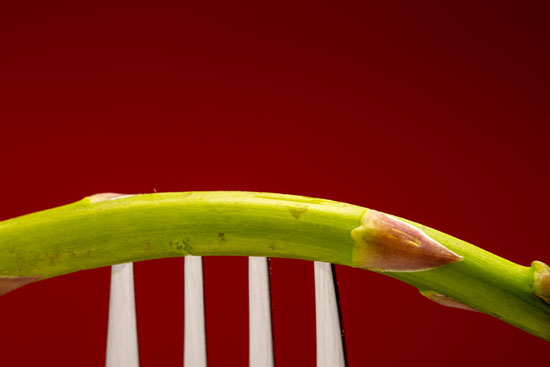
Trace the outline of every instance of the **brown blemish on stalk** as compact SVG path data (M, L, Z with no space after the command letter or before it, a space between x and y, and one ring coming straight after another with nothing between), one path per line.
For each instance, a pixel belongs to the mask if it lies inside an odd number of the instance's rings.
M444 306L449 307L461 309L470 311L479 312L473 308L462 303L452 298L437 292L428 290L429 291L424 291L420 290L420 293L427 298L434 302Z
M361 225L352 231L351 235L355 242L353 253L353 266L380 271L420 271L439 267L451 263L464 260L463 258L428 236L418 228L388 215L374 210L367 210L361 220Z
M58 258L60 257L60 254L56 252L57 253L47 254L46 255L49 259L50 260L50 264L53 266Z
M188 255L192 255L193 253L193 249L191 245L189 237L185 237L181 240L177 240L169 241L170 246L172 246L179 252L183 253L183 256Z
M20 276L22 277L14 276L0 276L0 295L3 295L35 281L39 280L42 276Z
M534 294L537 297L550 304L550 267L544 263L540 261L532 261L533 274L533 278Z
M307 207L290 207L288 209L290 213L295 219L299 219L301 215L307 212Z

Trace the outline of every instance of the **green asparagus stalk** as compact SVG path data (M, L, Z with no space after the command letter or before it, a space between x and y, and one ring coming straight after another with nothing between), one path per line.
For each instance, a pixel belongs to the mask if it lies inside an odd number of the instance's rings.
M98 194L74 203L0 222L0 295L32 282L81 270L128 262L189 255L221 255L277 257L321 261L366 269L384 274L408 283L419 289L421 294L443 305L484 312L550 342L550 267L537 260L529 267L521 266L446 234L407 220L362 207L328 200L278 194L246 192L186 192L122 196L118 194Z

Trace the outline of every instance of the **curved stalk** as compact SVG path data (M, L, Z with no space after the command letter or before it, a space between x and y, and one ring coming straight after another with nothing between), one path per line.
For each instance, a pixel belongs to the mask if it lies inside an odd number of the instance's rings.
M357 206L326 200L287 195L245 192L188 192L138 195L111 200L104 194L89 197L75 203L0 222L0 294L37 279L44 279L76 271L127 262L190 255L226 255L280 257L320 261L365 268L385 274L413 285L429 298L443 304L474 309L491 315L546 340L550 340L550 304L545 301L550 285L550 272L545 264L538 262L532 267L523 267L451 236L416 223Z

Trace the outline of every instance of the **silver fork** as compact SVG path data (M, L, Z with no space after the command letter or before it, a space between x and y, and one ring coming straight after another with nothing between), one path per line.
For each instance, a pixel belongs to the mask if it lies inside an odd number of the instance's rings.
M112 266L106 362L106 367L139 367L139 362L134 290L133 269L132 263ZM332 265L314 261L316 325L316 354L318 367L342 367L346 366L343 338L340 323L336 284ZM249 257L249 355L250 367L274 367L274 359L271 314L269 271L268 258ZM184 351L184 367L206 367L207 360L204 309L202 257L185 256L185 280L184 294L185 298Z

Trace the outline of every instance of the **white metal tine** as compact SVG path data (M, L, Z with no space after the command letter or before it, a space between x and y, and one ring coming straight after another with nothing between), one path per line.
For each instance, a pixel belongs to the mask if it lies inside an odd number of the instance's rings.
M316 318L316 333L317 367L345 367L345 357L339 316L338 305L333 272L331 264L319 262L314 262L315 290Z
M139 367L139 357L137 331L134 284L133 262L111 266L111 282L106 356L106 367Z
M269 270L268 259L264 257L249 257L249 272L248 276L249 280L249 367L272 367L274 364L271 313Z
M206 367L207 363L205 328L204 303L203 286L203 279L202 256L185 256L184 277L184 339L184 367Z

